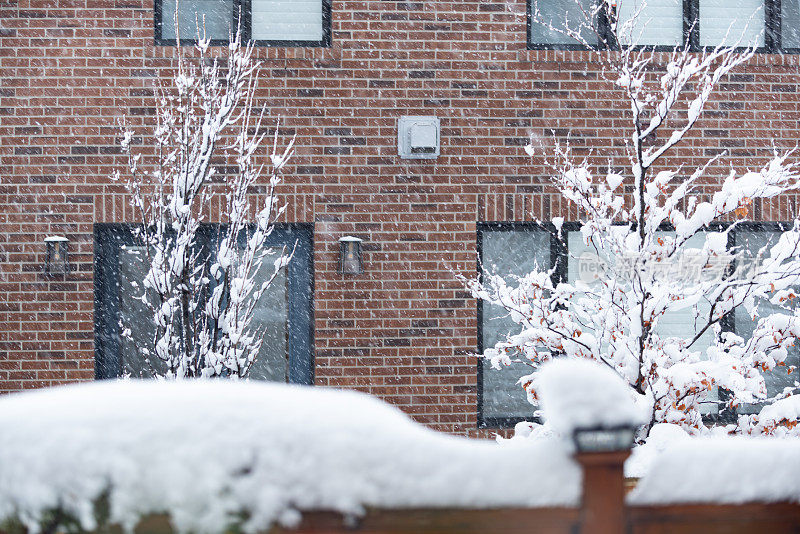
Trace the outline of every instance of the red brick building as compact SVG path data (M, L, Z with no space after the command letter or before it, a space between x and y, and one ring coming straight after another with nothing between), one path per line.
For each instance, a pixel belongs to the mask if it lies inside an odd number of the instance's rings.
M479 307L453 275L477 273L477 245L484 232L503 227L483 223L577 218L552 188L545 159L527 156L522 148L533 138L546 152L554 137L569 140L576 153L624 164L625 106L591 52L567 45L529 25L527 0L388 1L304 0L289 8L271 0L252 0L242 4L250 37L260 40L256 55L264 61L258 99L281 123L282 134L297 134L297 149L279 193L287 203L285 232L301 232L308 248L307 275L313 282L302 298L309 331L288 344L308 351L288 358L306 358L299 381L362 390L380 396L433 427L461 434L511 422L516 414L484 413L476 352L479 347ZM100 364L111 356L97 346L105 324L93 298L119 279L97 280L95 262L102 259L102 236L137 220L127 204L124 187L107 177L126 165L118 147L118 121L125 118L135 127L153 122L155 83L173 68L176 49L157 22L170 11L168 0L0 0L0 391L13 391L104 377L115 371ZM696 48L705 45L732 22L748 20L753 7L762 7L745 31L762 46L750 64L724 81L695 132L679 147L669 165L693 168L724 150L718 170L755 168L777 148L792 148L800 142L800 70L795 50L793 30L800 17L796 3L762 0L719 11L718 0L660 0L659 31L651 44L675 44L688 38ZM434 159L402 159L398 154L398 119L404 116L433 116L440 120L440 154ZM71 272L60 277L44 273L45 236L65 236L70 240ZM338 239L349 234L363 239L363 274L355 276L337 273ZM755 220L777 221L794 212L793 198L754 208ZM196 5L225 11L240 4L221 0ZM685 32L683 15L701 17L694 32Z

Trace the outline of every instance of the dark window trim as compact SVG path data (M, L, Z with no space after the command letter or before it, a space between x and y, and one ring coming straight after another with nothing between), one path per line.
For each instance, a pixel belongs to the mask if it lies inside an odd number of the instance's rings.
M289 383L310 385L314 384L314 310L313 223L282 223L275 225L272 236L274 240L286 242L299 242L294 255L287 268L288 293L287 330L290 337L287 344L289 352ZM118 286L118 255L120 246L139 244L133 233L134 224L118 223L94 223L94 230L95 375L97 379L112 379L122 374L117 361L113 361L108 357L118 353L119 339ZM206 244L214 239L219 225L203 224L198 233L198 240Z
M250 42L257 47L330 47L332 40L331 22L332 18L332 0L322 0L322 25L323 35L321 40L252 40L251 0L233 0L233 12L231 16L235 26L241 26L242 42ZM162 39L163 11L163 0L154 0L154 41L156 46L176 46L176 39ZM227 46L230 42L226 39L210 39L210 46ZM180 38L180 46L193 45L197 43L197 38ZM241 12L241 21L238 20Z
M555 266L553 282L558 283L567 279L567 259L566 240L559 239L559 233L553 223L529 222L478 222L476 226L477 239L476 244L478 261L477 274L479 279L483 279L482 263L483 259L483 235L488 232L545 230L550 233L551 268ZM510 417L483 417L483 383L484 361L479 357L477 363L477 426L482 429L508 429L523 421L540 422L538 418ZM734 223L716 222L707 226L704 231L718 232L724 231L734 224L737 226L728 235L728 249L735 247L735 235L737 229L754 232L763 231L789 231L793 226L792 222L752 221L739 221ZM702 420L707 424L720 424L735 423L737 415L735 411L723 409L717 413L704 415ZM477 354L483 354L485 348L483 342L483 324L484 302L478 298L477 307ZM580 230L581 222L564 222L561 228L562 234ZM726 331L734 331L734 314L728 314L722 321L722 328ZM661 225L661 230L666 231L674 230L669 224ZM725 399L725 390L720 389L720 398Z
M764 18L765 46L755 49L759 53L800 53L800 47L786 48L782 46L781 21L781 0L764 0ZM683 41L682 46L688 46L690 51L695 52L713 50L711 46L700 46L700 26L699 22L700 0L683 0ZM527 0L526 46L530 50L580 50L610 48L617 49L617 45L605 37L605 42L588 48L581 44L560 44L532 43L532 12L533 0ZM597 22L598 26L597 31L601 38L610 34L609 21L604 17L599 17ZM655 51L672 51L675 47L668 45L642 45L637 47ZM746 46L736 50L747 50ZM543 2L548 0L539 0Z

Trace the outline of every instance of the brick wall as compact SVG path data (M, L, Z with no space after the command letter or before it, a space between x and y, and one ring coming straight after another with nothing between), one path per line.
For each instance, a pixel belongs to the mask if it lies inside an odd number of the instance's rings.
M527 157L521 147L532 137L547 151L553 139L570 137L575 153L621 163L625 105L588 52L528 51L525 46L525 0L379 1L333 0L333 47L326 49L259 48L256 54L265 60L258 101L269 106L272 117L282 117L285 133L297 132L297 154L287 171L282 193L290 205L287 221L314 222L316 384L360 389L381 396L433 427L456 433L476 433L476 306L450 272L475 273L475 221L575 218L550 188L545 160ZM136 220L125 208L124 190L106 177L125 164L116 146L118 121L124 117L136 127L153 120L153 85L174 66L175 47L154 47L152 0L0 0L0 392L93 379L92 223ZM725 81L696 133L679 149L669 164L697 165L724 149L731 153L717 165L723 175L729 165L753 168L776 147L793 147L800 141L798 56L758 55L749 65ZM396 120L400 115L438 115L442 126L442 155L433 162L403 161L396 156ZM74 272L59 279L42 274L45 235L64 234L72 241ZM336 273L337 239L346 233L365 238L365 275L345 278ZM787 198L768 206L755 206L755 217L775 221L794 211L794 199Z

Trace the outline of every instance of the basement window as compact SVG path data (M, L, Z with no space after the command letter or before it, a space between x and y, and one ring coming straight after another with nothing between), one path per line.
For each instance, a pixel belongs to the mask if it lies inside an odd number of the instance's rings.
M155 0L155 39L157 45L175 45L178 37L181 44L191 44L197 41L198 31L210 39L212 45L225 45L240 26L243 42L251 41L258 46L311 47L330 47L331 37L331 0ZM175 22L176 6L178 10L178 20L177 37Z
M777 243L782 232L791 228L791 224L782 229L773 224L753 224L736 232L734 236L735 244L741 256L747 260L752 260L760 254L768 254L768 250ZM767 392L767 398L771 398L782 394L785 388L792 388L797 378L797 372L789 372L790 366L800 367L800 346L794 344L787 349L787 355L784 366L775 367L771 372L763 373ZM757 325L759 318L781 312L782 308L765 299L758 299L756 303L758 315L755 319L751 317L744 308L736 308L734 315L733 328L735 333L747 339L751 337ZM758 413L763 406L761 403L739 407L737 413ZM800 288L793 288L797 292Z

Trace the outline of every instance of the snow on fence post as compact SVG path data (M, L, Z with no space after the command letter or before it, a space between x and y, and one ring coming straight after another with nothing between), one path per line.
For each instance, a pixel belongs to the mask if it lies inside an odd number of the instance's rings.
M629 455L638 428L647 421L646 408L635 397L625 380L613 368L589 360L559 358L546 363L536 375L536 391L545 417L554 430L563 436L571 436L575 447L575 457L583 472L583 483L580 524L580 534L618 534L624 532L626 521L624 503L624 463Z

